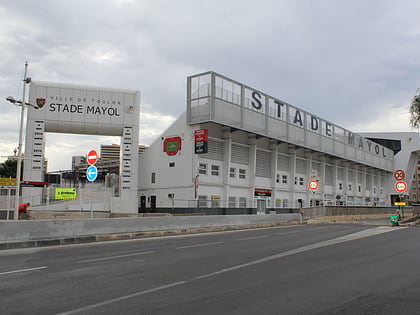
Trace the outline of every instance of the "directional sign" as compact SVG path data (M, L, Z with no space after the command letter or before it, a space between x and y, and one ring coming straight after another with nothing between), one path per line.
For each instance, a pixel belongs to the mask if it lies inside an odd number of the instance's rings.
M308 185L309 189L313 190L313 191L318 189L319 187L319 182L315 180L310 180L308 183Z
M395 189L397 192L401 192L401 193L406 191L407 189L407 183L404 181L397 181L395 184Z
M94 165L97 161L97 152L95 150L91 150L91 152L90 150L87 156L87 161L89 165Z
M406 175L404 170L397 170L394 172L394 176L395 180L401 181L404 180L404 179Z
M98 175L97 167L93 165L89 166L86 172L86 176L88 180L92 182L95 181Z

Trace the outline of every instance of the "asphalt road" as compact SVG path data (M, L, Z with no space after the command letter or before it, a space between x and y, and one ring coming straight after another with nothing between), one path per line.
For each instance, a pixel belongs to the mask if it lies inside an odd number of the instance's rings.
M420 229L416 227L405 228L352 225L299 225L272 228L168 237L43 248L20 249L0 251L0 314L242 314L420 314Z

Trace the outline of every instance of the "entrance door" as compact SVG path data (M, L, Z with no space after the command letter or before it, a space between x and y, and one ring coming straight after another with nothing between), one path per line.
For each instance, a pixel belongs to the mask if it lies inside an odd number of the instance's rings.
M156 196L150 196L150 204L151 212L154 213L156 212Z
M266 200L262 199L257 199L257 214L265 214L266 212Z
M146 196L140 196L140 206L139 213L145 213L146 207Z

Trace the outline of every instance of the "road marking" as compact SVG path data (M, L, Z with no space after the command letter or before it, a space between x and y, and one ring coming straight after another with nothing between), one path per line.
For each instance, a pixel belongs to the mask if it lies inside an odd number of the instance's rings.
M138 292L124 296L102 302L95 304L90 305L77 309L61 313L58 315L66 315L78 313L94 309L95 308L111 304L117 302L118 302L150 293L151 293L169 288L181 285L187 283L187 281L180 281L173 283L169 284Z
M371 236L402 229L401 227L397 228L393 227L379 227L371 229L365 230L340 237L312 244L277 254L234 266L222 269L218 271L198 276L188 280L176 282L127 295L91 305L61 313L61 315L66 315L78 313L91 310L100 307L125 300L170 288L191 282L193 281L207 278L246 267L258 264L307 251L314 249L328 246ZM203 246L215 244L224 242L217 242L215 243L210 243L194 245L192 246Z
M268 235L263 235L261 236L250 237L246 238L236 239L238 241L250 240L262 238L268 237Z
M278 235L282 235L289 234L300 233L304 231L292 231L291 232L287 232L275 233Z
M318 227L320 228L314 228L308 229L305 231L318 230L327 228L325 227Z
M218 242L206 243L191 245L186 246L176 247L176 249L181 249L197 247L207 246L219 244L223 243L225 242L220 241Z
M320 248L341 243L376 235L401 229L402 228L384 227L372 228L374 229L365 230L350 234L340 237L308 245L298 248L259 259L245 263L223 269L196 277L196 279L202 279L210 277L232 271L266 262L288 256L300 253L314 249Z
M83 263L94 262L98 261L115 259L127 257L141 255L155 253L155 251L149 251L147 252L140 252L128 254L122 255L112 256L100 258L87 260L78 261L77 263Z
M1 272L0 275L14 274L15 273L26 272L40 270L45 269L48 267L46 266L42 266L40 267L28 268L26 269L16 270L4 272Z

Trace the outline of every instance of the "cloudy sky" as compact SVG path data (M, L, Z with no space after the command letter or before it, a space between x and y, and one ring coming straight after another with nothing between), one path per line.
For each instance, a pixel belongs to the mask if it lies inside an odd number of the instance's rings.
M141 144L149 144L186 109L186 78L190 75L212 70L287 102L354 132L413 131L409 126L408 106L420 85L420 1L354 0L350 1L316 0L214 0L210 1L188 0L70 0L1 0L0 5L0 107L0 161L12 154L18 143L19 119L19 108L4 100L7 95L22 98L22 81L25 61L29 62L29 76L36 80L141 90L140 140ZM46 154L49 161L49 170L70 169L72 155L85 155L91 149L99 150L100 144L119 143L119 138L69 135L48 133Z

